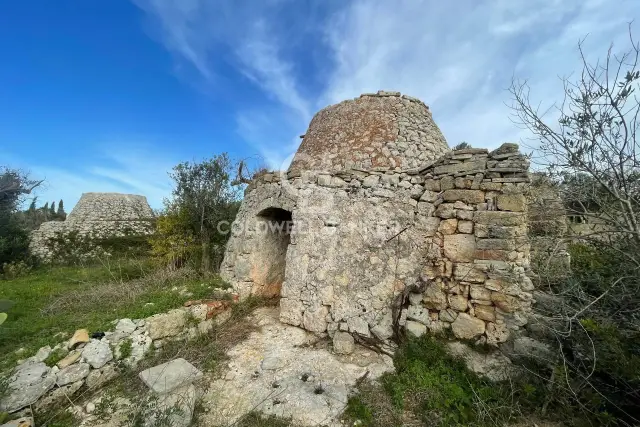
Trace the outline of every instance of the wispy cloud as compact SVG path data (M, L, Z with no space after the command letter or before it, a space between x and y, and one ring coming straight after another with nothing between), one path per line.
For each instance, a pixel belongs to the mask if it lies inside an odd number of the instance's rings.
M196 0L135 0L157 23L167 48L190 63L215 86L217 69L231 66L263 93L270 103L262 102L236 111L238 132L274 164L290 155L314 111L326 105L379 89L398 90L421 98L431 106L434 116L451 145L464 140L476 146L490 147L522 137L521 131L510 120L508 87L513 77L528 79L537 99L548 101L558 100L561 90L560 77L580 68L576 43L587 34L587 55L603 55L610 43L625 36L626 22L640 16L640 4L635 0L619 0L613 8L607 0L534 0L518 3L511 0L446 2L431 0L354 0L349 2L327 1L322 12L306 10L306 3L289 0L272 0L256 3ZM247 104L256 101L247 97Z
M155 152L144 146L111 144L108 149L99 150L91 161L74 169L63 169L46 165L31 164L30 169L34 171L33 178L45 179L45 183L36 193L39 203L64 200L67 212L76 204L82 194L86 192L113 192L135 194L140 194L146 196L152 208L162 208L163 198L170 196L172 188L168 173L174 162L167 158L161 157ZM18 159L11 164L21 165Z

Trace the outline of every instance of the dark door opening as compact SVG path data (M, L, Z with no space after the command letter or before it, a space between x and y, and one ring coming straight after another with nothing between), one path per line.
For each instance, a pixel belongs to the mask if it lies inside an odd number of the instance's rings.
M292 225L292 215L290 211L278 208L266 208L257 215L256 230L258 241L253 258L252 278L254 283L252 291L253 295L265 297L275 297L280 296L281 287L285 279L286 255L288 246L290 242L290 236Z

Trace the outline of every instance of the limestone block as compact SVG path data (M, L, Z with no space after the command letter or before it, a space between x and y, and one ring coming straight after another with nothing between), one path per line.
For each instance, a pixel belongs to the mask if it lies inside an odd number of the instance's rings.
M102 367L107 363L113 359L113 354L111 348L108 343L104 341L100 341L96 339L92 339L83 349L81 358L91 365L94 369L98 369Z
M412 321L407 321L405 327L408 333L416 337L419 337L423 335L427 332L427 327L423 324L418 322Z
M333 347L335 352L339 354L351 354L355 347L355 341L351 334L344 332L335 332L333 339Z
M485 198L485 192L480 190L453 189L450 189L443 192L443 199L448 202L462 201L471 204L475 204L484 202Z
M439 231L444 235L450 235L455 234L458 227L458 220L456 219L448 219L441 221L438 230Z
M474 313L477 318L490 322L495 322L496 319L495 314L495 310L493 306L487 305L474 304Z
M496 211L478 211L474 213L474 222L481 224L493 225L510 226L516 226L525 224L526 219L525 214L518 212Z
M458 312L452 309L447 309L439 312L439 320L446 322L450 322L448 323L454 322L458 315Z
M439 195L438 193L433 191L427 190L425 190L422 195L421 194L420 201L422 201L432 203L436 201L438 199Z
M457 227L458 231L459 232L465 234L472 234L473 232L473 222L471 221L458 221Z
M516 249L515 241L512 239L478 239L476 242L476 249L497 250L502 250L511 251Z
M436 216L443 219L454 218L456 217L456 211L454 208L453 204L449 203L442 203L436 208L435 215Z
M450 176L446 176L441 178L440 183L440 190L442 191L455 188L454 177Z
M363 181L362 186L366 188L369 188L377 186L380 180L380 176L378 175L370 175L366 177L365 177Z
M168 312L152 316L146 319L149 333L152 340L173 336L175 336L182 332L186 324L187 316L185 311L181 309L176 309Z
M436 192L440 192L441 191L441 187L440 186L441 180L427 179L424 183L424 189Z
M139 376L142 381L153 391L160 394L169 392L180 387L186 386L201 378L204 374L183 358L179 358L165 363L161 364L140 372Z
M439 310L443 310L447 308L448 304L446 295L443 289L439 285L435 283L430 283L427 287L423 295L423 302L425 306L429 309Z
M327 322L326 318L329 311L327 306L320 306L313 309L310 308L304 311L303 318L303 325L304 329L314 332L318 332L318 333L326 331L327 326Z
M485 331L485 322L479 319L473 317L466 313L459 313L455 321L451 324L452 330L455 336L460 339L472 339L484 333Z
M303 316L304 306L301 301L297 299L289 298L281 298L280 303L280 320L285 323L295 326L299 326L302 324Z
M468 303L468 299L463 295L448 295L448 299L449 305L452 309L457 311L462 312L466 311Z
M481 266L471 263L454 263L453 275L455 279L466 282L484 282L486 278L486 274Z
M518 299L512 296L506 295L500 292L492 292L491 296L491 300L495 305L496 307L505 312L511 313L518 309L520 306Z
M421 323L426 325L430 322L429 311L425 308L421 306L414 305L410 305L407 310L407 319Z
M505 324L497 324L490 322L492 323L487 323L486 328L487 343L491 345L496 345L500 343L506 342L509 337L509 331Z
M56 373L56 382L58 386L62 386L79 381L85 378L89 375L90 369L90 365L87 363L80 363L78 364L72 365L65 368Z
M518 212L523 212L526 208L526 197L522 194L502 194L497 196L497 206L499 210Z
M443 247L445 256L450 260L456 262L471 262L475 259L476 243L475 236L467 234L455 234L453 235L448 235L444 236L444 245Z
M486 160L476 160L460 163L447 165L437 166L434 168L434 172L436 175L445 174L455 174L463 172L468 172L480 170L484 170L486 167Z
M486 281L484 286L475 285L471 285L470 288L470 294L472 299L485 300L491 300L491 292L490 290L486 288Z

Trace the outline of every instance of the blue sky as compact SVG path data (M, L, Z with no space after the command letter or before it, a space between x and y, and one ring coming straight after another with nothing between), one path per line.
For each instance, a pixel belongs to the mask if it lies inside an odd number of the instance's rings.
M84 191L113 191L142 194L158 209L172 188L166 172L179 161L198 159L225 151L235 158L285 168L314 112L329 104L379 89L398 90L425 100L451 146L463 140L475 146L494 147L506 141L517 141L527 135L510 121L507 89L513 76L529 79L534 97L547 104L560 98L560 77L579 69L576 42L588 34L585 46L588 55L597 59L614 41L614 49L625 47L627 22L640 18L640 3L636 0L464 0L453 2L434 0L97 0L10 0L0 3L0 164L28 169L34 177L47 179L47 186L40 191L40 201L64 199L69 210Z

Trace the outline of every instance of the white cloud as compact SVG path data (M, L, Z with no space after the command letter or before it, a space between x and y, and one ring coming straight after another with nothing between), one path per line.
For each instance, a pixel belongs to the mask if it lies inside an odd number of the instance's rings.
M100 156L96 156L90 161L78 168L73 170L34 164L30 165L33 177L39 179L45 179L45 184L35 192L38 199L38 205L53 201L64 200L66 212L70 212L82 194L86 192L114 192L145 195L152 208L161 208L164 197L170 196L172 186L167 173L175 163L167 159L160 157L148 147L132 145L126 147L118 144L110 144L109 148L104 150Z
M578 40L590 33L585 46L590 57L603 55L611 41L621 41L626 35L626 22L640 16L640 4L635 0L619 0L613 7L608 0L543 0L515 1L509 0L444 2L435 0L354 0L347 2L324 2L334 8L328 14L308 14L303 3L289 0L273 0L256 3L196 0L135 0L138 4L159 22L166 46L193 65L216 85L215 73L223 58L274 102L268 105L259 104L236 112L239 133L274 164L287 157L296 146L298 133L303 132L314 110L336 102L380 89L397 90L421 98L429 105L451 146L464 140L476 146L493 147L507 140L517 140L524 135L510 120L508 88L513 76L529 80L534 98L550 102L560 98L562 86L558 78L580 68L576 47ZM298 23L294 29L286 28L291 22ZM284 19L291 14L295 19Z

